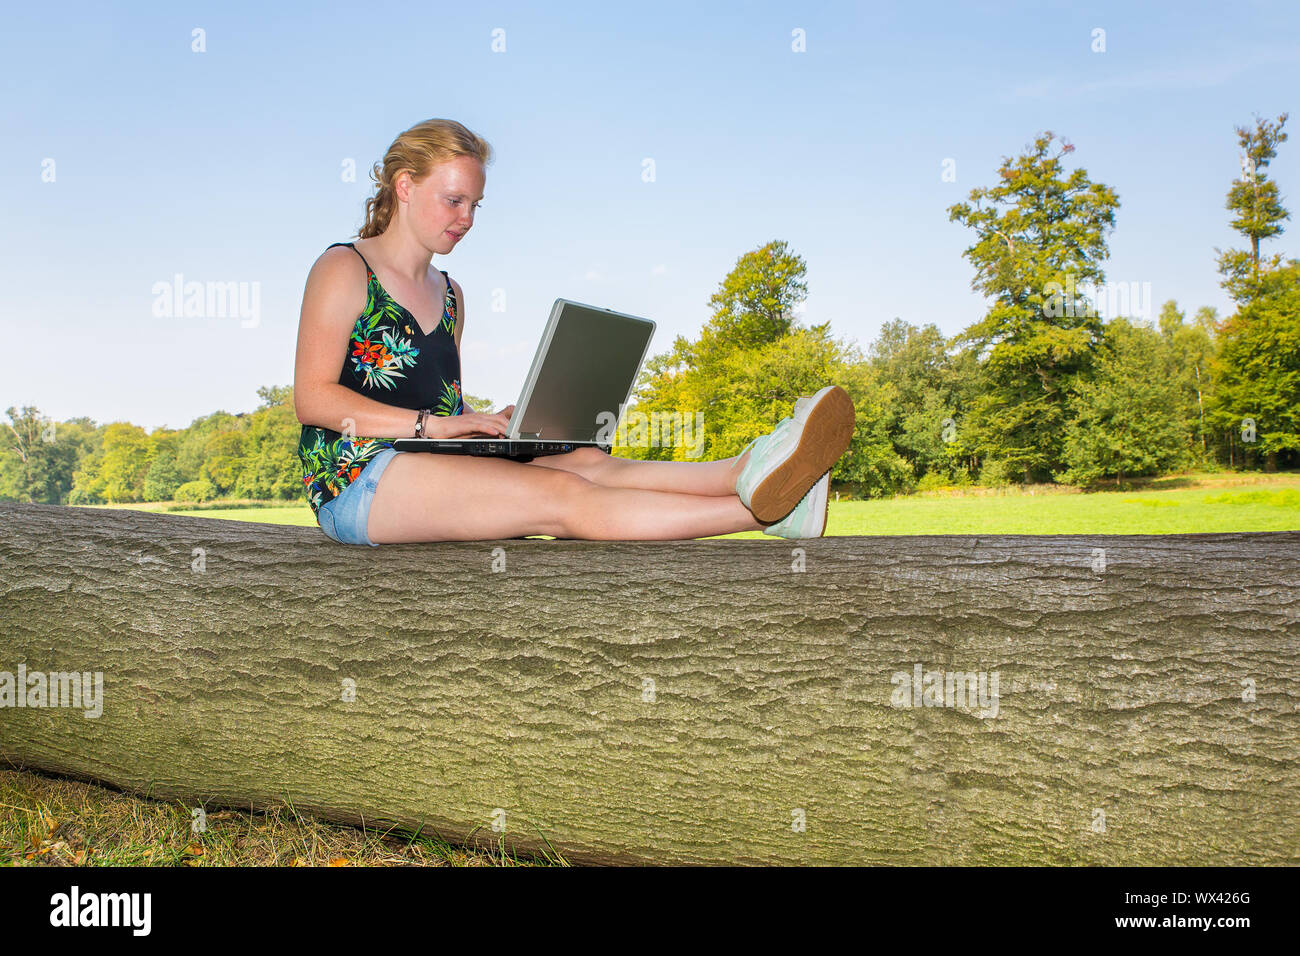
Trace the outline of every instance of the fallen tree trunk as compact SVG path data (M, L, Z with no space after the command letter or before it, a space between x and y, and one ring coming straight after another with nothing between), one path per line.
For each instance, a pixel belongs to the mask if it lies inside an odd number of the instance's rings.
M504 843L522 854L550 845L573 862L793 864L1295 864L1300 856L1300 533L1163 536L851 537L803 541L590 542L533 540L356 548L336 545L317 530L103 509L0 504L0 672L103 672L102 715L62 706L0 708L0 760L199 806L269 807L287 799L298 810L349 823L396 824L471 845Z

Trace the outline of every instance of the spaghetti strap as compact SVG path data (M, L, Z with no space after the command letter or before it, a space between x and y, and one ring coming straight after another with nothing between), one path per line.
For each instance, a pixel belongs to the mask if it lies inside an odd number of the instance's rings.
M373 274L374 270L370 267L368 262L365 258L355 246L353 242L339 242L330 245L327 249L337 246L346 246L350 248L360 256L368 271ZM454 304L457 300L448 273L444 270L439 269L445 280L447 292L451 297Z
M373 273L373 269L369 265L364 256L355 246L353 242L337 242L326 248L332 248L336 246L346 246L353 249L361 259L369 272Z
M457 313L459 312L459 308L454 288L452 286L450 278L446 270L442 270L438 270L443 274L447 293L451 298Z
M440 270L445 279L446 289L446 294L451 297L454 306L458 313L459 307L454 288L452 286L450 278L446 270ZM353 242L339 242L330 245L327 249L337 246L346 246L350 248L360 256L369 273L374 274L374 270L369 265L363 254L356 248Z

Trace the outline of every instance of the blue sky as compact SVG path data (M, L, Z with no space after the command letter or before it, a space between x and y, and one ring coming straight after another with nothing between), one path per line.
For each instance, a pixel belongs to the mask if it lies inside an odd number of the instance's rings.
M552 300L561 296L655 319L655 353L708 319L708 298L741 254L781 238L808 262L805 322L831 321L834 334L865 347L892 317L956 333L983 314L963 252L971 236L945 213L1046 128L1075 144L1071 159L1121 196L1107 273L1111 281L1150 283L1152 300L1228 309L1214 266L1214 247L1236 244L1222 201L1240 166L1233 127L1289 110L1300 133L1300 8L1294 3L1038 3L1006 3L380 3L179 3L20 5L6 10L0 79L0 327L13 352L0 388L0 409L33 403L46 415L179 428L214 410L252 411L259 385L291 384L302 287L312 262L330 243L354 238L371 185L366 172L400 131L427 117L457 118L496 149L474 230L448 257L434 257L466 290L463 388L502 405L514 401ZM186 282L238 282L258 291L257 318L157 316L155 288L181 274ZM1300 221L1300 137L1293 135L1269 170ZM1300 255L1297 224L1265 248ZM1093 52L1093 29L1105 29L1105 52ZM656 181L642 181L643 159L654 159ZM204 30L205 52L191 51L194 29ZM806 34L806 52L792 51L793 30ZM943 182L944 160L955 160L956 182ZM505 52L492 52L494 30L504 30ZM359 170L353 183L341 175L349 159Z

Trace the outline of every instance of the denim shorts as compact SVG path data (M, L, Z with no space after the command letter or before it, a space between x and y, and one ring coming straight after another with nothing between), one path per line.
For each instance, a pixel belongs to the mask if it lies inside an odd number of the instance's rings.
M327 536L338 543L377 546L367 535L367 527L369 512L379 480L389 463L400 453L391 448L386 448L369 461L358 476L337 496L320 507L317 516L319 525Z

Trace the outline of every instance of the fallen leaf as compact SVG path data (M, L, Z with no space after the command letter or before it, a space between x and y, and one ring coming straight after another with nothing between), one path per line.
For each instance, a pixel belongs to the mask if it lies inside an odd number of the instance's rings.
M349 860L345 858L330 859L329 866L333 867L346 866L350 865Z

